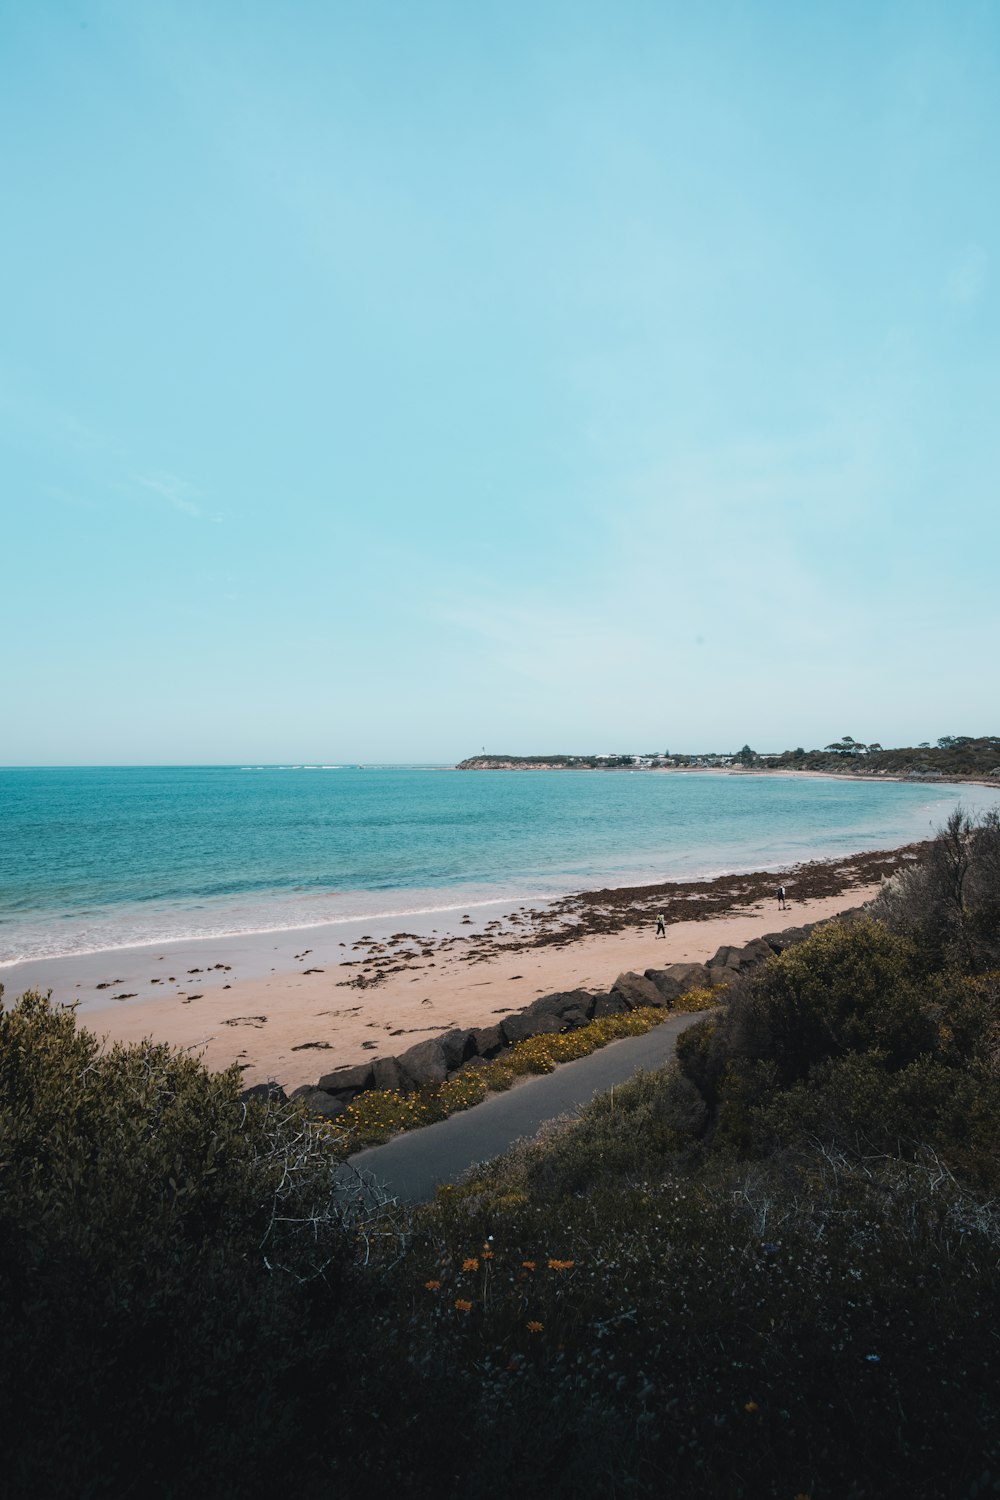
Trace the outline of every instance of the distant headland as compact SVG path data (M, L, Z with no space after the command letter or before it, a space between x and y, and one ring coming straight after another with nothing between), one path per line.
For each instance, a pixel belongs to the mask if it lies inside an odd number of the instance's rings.
M955 780L964 778L1000 782L1000 736L942 736L933 746L927 741L914 746L887 749L877 742L865 743L846 735L820 749L807 750L801 747L776 753L756 751L746 743L739 751L692 754L669 752L535 755L481 754L459 762L457 770L673 770L716 769L739 771L797 771L872 777Z

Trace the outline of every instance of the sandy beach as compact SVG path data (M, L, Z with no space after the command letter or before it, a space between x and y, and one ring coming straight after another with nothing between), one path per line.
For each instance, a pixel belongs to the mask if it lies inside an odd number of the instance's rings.
M56 1001L75 1004L81 1024L111 1043L151 1038L191 1050L215 1070L237 1063L248 1084L273 1079L292 1089L338 1067L403 1051L416 1041L455 1026L483 1025L528 1005L540 995L573 988L608 989L620 972L708 959L721 944L738 945L767 932L836 915L875 896L882 878L917 854L917 846L801 865L787 871L721 876L713 880L583 892L543 906L436 912L422 932L394 930L399 922L343 924L234 938L201 939L166 947L133 948L19 965L0 971L8 1002L28 987L51 988ZM789 889L789 910L780 912L773 893L780 882ZM655 938L655 917L662 910L668 923L665 939Z

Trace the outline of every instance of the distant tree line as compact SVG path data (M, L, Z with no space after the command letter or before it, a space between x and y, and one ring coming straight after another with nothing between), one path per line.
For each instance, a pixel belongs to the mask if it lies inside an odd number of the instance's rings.
M807 751L801 747L774 755L757 756L756 761L763 767L789 767L816 770L842 770L849 767L852 772L868 774L918 774L937 773L943 776L1000 776L1000 736L944 735L932 747L928 741L912 746L885 749L879 742L866 743L845 735L821 748Z
M484 754L463 760L457 769L658 769L739 766L749 769L798 769L874 775L1000 776L1000 736L944 735L932 747L928 741L914 746L885 749L879 741L866 742L846 734L818 749L807 750L801 746L775 754L759 752L746 743L737 751L711 751L692 753L650 751L643 754L533 755Z

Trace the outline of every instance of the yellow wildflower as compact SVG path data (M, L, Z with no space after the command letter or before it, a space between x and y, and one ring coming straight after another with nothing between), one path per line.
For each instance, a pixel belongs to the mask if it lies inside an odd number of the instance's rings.
M458 1298L454 1301L454 1306L456 1310L467 1313L471 1311L472 1307L472 1302L466 1299Z
M759 1408L758 1404L752 1400L745 1403L744 1410L748 1413L752 1414L757 1412ZM798 1496L796 1500L800 1500Z
M430 1279L425 1282L425 1288L428 1290L435 1291L441 1288L441 1281L436 1279Z
M535 1261L526 1260L521 1263L523 1269L530 1271L535 1271L537 1264Z
M548 1260L548 1268L552 1270L559 1271L569 1270L573 1268L575 1262L571 1259L567 1260L562 1260L553 1258Z
M532 1333L538 1333L543 1332L544 1324L536 1320L532 1320L527 1323L527 1330Z
M469 1257L464 1260L462 1268L464 1272L474 1272L478 1270L478 1259L474 1257Z

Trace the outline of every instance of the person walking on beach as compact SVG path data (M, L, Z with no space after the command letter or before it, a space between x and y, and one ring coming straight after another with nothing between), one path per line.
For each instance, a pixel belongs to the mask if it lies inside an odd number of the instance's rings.
M785 886L780 884L777 891L777 898L780 910L787 910Z
M665 939L665 919L663 914L658 914L656 920L656 930L655 935L657 938L664 937Z

